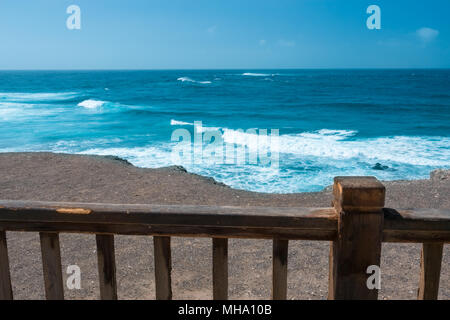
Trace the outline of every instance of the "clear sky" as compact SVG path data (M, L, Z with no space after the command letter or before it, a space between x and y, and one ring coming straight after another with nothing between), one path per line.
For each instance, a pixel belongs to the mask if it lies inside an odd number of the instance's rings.
M251 69L274 68L409 68L450 67L450 0L413 1L407 0L168 0L0 0L0 69L215 69L238 68ZM368 5L377 4L381 10L381 30L369 30L366 25ZM78 5L81 10L81 30L69 30L65 23L70 15L65 12L69 5Z

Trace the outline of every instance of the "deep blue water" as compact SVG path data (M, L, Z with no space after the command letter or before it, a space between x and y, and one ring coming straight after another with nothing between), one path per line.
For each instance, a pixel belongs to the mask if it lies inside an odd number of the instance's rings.
M278 143L269 151L279 153L279 165L275 167L273 157L270 163L239 163L212 163L204 153L198 164L185 157L174 163L182 165L192 172L210 176L235 188L267 192L286 192L317 191L330 184L335 175L374 175L383 180L425 178L433 168L450 168L450 70L220 70L192 71L181 70L177 71L0 71L0 152L15 151L50 151L57 152L118 155L141 167L160 167L174 164L172 152L177 142L170 139L175 129L186 129L194 135L216 130L222 134L226 150L244 146L249 158L256 151L250 143L253 132L243 133L237 129L270 129L279 129ZM203 130L194 129L193 121L202 121Z

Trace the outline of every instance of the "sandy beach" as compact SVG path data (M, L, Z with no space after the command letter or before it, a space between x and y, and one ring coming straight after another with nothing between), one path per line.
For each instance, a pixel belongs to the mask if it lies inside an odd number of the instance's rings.
M152 169L137 168L123 160L112 157L90 156L44 153L1 153L0 158L0 199L11 200L63 201L86 202L177 204L258 206L300 206L323 207L329 206L332 198L330 188L314 193L280 194L257 193L234 189L208 178L192 174L179 167ZM272 241L231 239L229 251L229 295L231 299L270 299ZM211 266L211 239L172 238L173 282L174 299L210 299L212 295ZM151 237L116 236L116 252L118 291L119 299L154 299L153 244ZM289 249L288 299L325 299L327 294L329 242L291 241ZM38 233L7 232L14 295L15 299L44 299L44 290ZM382 259L382 286L379 299L415 299L419 280L420 244L389 244L383 244ZM433 172L430 179L420 180L383 182L386 187L386 206L396 208L450 208L450 171L439 170ZM94 235L61 234L63 270L74 263L82 269L82 290L65 290L66 299L98 299L99 295ZM450 250L448 244L444 249L440 286L439 299L450 299Z

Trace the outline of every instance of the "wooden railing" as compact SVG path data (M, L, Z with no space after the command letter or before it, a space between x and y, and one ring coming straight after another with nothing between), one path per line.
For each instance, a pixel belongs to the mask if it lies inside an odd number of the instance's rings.
M377 299L378 290L367 287L367 268L372 265L380 266L381 242L414 242L423 243L418 299L437 299L443 248L443 244L450 242L450 210L422 209L399 210L384 208L385 187L373 177L336 177L334 183L333 208L196 206L95 204L9 201L0 201L0 299L13 299L9 267L6 237L6 231L34 231L40 233L46 299L63 299L64 295L59 238L59 233L92 233L96 234L101 299L117 299L114 235L154 235L155 287L157 299L172 299L170 236L212 237L213 275L213 299L228 299L228 238L273 239L273 299L286 299L287 284L288 240L330 240L329 299Z

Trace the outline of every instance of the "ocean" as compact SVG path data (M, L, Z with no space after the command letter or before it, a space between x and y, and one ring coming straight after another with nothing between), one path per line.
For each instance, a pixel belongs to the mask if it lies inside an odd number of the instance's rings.
M372 175L382 180L414 179L427 178L431 170L438 168L450 168L450 70L282 70L181 70L159 71L0 71L0 152L41 151L81 154L114 155L125 159L139 167L157 168L176 164L181 165L191 172L211 177L234 188L260 192L288 193L318 191L331 184L333 176L352 175ZM180 142L174 139L174 132L192 132L192 139L212 131L220 133L224 150L246 150L247 161L209 161L210 155L203 150L200 159L173 156L174 149ZM276 155L269 163L248 161L251 157L258 160L258 151L250 143L256 136L259 141L276 141L268 155ZM201 121L201 130L193 125ZM200 143L206 146L209 139Z

